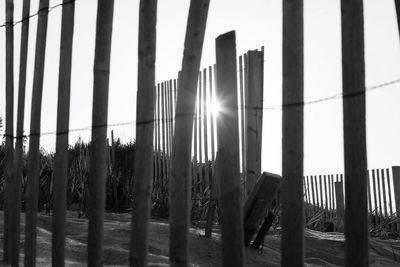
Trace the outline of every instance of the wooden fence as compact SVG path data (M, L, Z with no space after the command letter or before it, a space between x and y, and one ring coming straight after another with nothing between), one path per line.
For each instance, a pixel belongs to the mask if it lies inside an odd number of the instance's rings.
M239 57L238 86L237 92L239 101L237 110L239 119L240 145L240 156L243 192L244 197L252 190L257 179L261 174L261 162L263 94L262 96L264 54L263 47L259 50L252 50ZM192 152L192 200L200 200L210 195L215 162L217 144L216 121L220 106L220 102L216 97L216 65L214 64L199 72L196 94L196 104L193 125ZM154 128L154 187L155 193L162 203L167 204L169 174L167 170L170 168L171 148L175 126L175 114L177 95L177 78L156 84Z
M322 224L328 222L333 222L335 230L343 231L343 218L345 203L344 197L346 193L344 188L345 176L342 174L330 174L328 175L312 175L303 177L304 199L306 206L306 223L308 227L320 230L326 230ZM399 200L400 196L399 182L400 176L400 167L394 165L393 167L384 169L374 169L368 171L367 188L369 221L370 223L370 229L372 232L377 225L383 227L388 231L399 231L397 219L397 212L400 208Z
M210 0L191 0L189 11L181 71L176 80L161 83L155 87L155 63L157 0L141 0L139 22L138 77L138 94L136 126L137 147L135 157L134 179L130 257L130 266L147 266L147 257L151 180L169 194L170 214L170 266L187 266L190 261L188 253L189 209L191 183L195 184L192 196L204 194L211 185L211 197L220 201L223 262L224 266L244 266L242 200L251 190L261 170L261 156L263 81L263 51L250 51L239 59L239 71L237 65L235 32L229 32L216 38L216 66L200 71L200 62ZM303 0L283 0L283 95L282 182L281 195L282 217L282 266L303 266L305 246L304 237L304 198L311 208L321 207L332 217L332 210L339 206L345 221L346 266L369 266L369 226L368 211L379 222L395 212L399 215L399 167L392 168L392 184L386 170L371 171L367 181L366 133L365 122L365 84L363 14L363 0L341 1L342 19L343 104L345 174L340 181L331 175L303 177L304 75L303 26ZM105 180L107 173L107 139L108 93L114 0L98 0L94 73L92 128L92 145L90 154L88 248L87 266L101 266L103 252L103 227L105 195ZM13 39L13 0L6 0L6 152L5 177L4 261L19 266L19 227L12 221L19 217L19 186L22 180L20 142L14 156L13 139L22 140L23 111L24 101L22 96L18 101L17 136L14 136ZM70 80L74 13L74 0L63 0L62 11L56 153L56 162L54 191L61 193L54 197L55 208L54 212L52 249L53 265L62 267L65 263L65 182L67 178L66 157L68 140ZM46 45L49 0L40 0L36 43L29 141L28 175L26 193L25 266L34 266L36 262L36 244L41 106ZM22 21L20 95L24 95L29 16L29 0L24 0L24 17ZM207 101L221 99L221 113L216 119L209 115ZM208 164L214 157L217 164ZM393 198L397 206L394 211Z

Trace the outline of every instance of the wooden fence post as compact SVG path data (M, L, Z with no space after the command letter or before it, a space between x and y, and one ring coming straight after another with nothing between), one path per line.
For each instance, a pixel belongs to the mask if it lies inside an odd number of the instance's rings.
M28 174L25 194L26 208L25 243L25 266L34 266L36 257L36 238L37 216L38 206L39 184L40 152L39 153L40 137L40 130L41 110L44 68L47 30L48 12L49 0L41 0L39 4L39 9L44 11L39 13L37 30L34 75L32 94L31 115L30 136L29 143L28 166Z
M191 0L190 5L185 40L185 48L181 71L181 76L178 82L178 96L175 123L175 134L173 139L172 162L170 185L170 255L170 262L171 266L188 266L188 241L189 219L189 207L191 172L191 148L194 110L196 98L196 87L201 57L208 12L209 0Z
M159 192L161 196L162 199L163 197L163 190L164 190L163 186L162 165L162 159L161 154L162 156L161 149L161 144L162 140L161 135L161 97L160 84L157 84L157 126L156 124L157 130L158 147L157 152L158 172L158 183Z
M397 21L399 34L400 34L400 0L396 0L394 1L395 3L396 13L397 17Z
M386 174L388 186L389 205L390 216L393 216L393 206L391 193L392 191L391 189L390 174L388 167L386 170Z
M205 170L204 180L205 186L204 184L204 189L205 191L210 184L209 169L209 160L208 153L209 155L208 146L208 117L209 119L208 112L208 103L207 98L208 100L207 94L208 96L207 83L207 70L205 67L203 70L203 90L204 94L203 95L204 115L203 119L204 123L204 138L205 158L204 162L205 162L204 170ZM204 194L204 190L202 193Z
M367 186L368 202L370 216L372 216L372 202L371 195L370 178L370 173L368 170L367 175Z
M218 115L217 122L218 148L220 159L220 167L223 171L217 179L220 181L221 199L220 197L221 213L222 253L222 258L223 266L244 266L244 258L243 219L241 197L240 170L239 151L239 144L237 98L236 44L235 32L232 31L219 36L216 40L217 87L217 98L223 100L222 112Z
M317 205L318 200L316 198L316 193L314 187L314 176L310 176L311 181L311 185L312 199L312 210L314 211L316 208L318 204Z
M153 161L154 97L156 46L157 0L141 0L139 10L139 36L138 59L138 78L136 128L136 142L133 196L132 221L132 225L130 249L130 266L147 266L148 236L148 224L150 216L151 198L150 198L153 169Z
M91 158L89 182L89 208L88 212L89 216L88 233L88 251L87 258L88 266L101 266L103 255L103 227L105 199L105 181L107 173L106 157L107 145L107 127L108 105L109 77L110 58L111 46L114 0L99 0L97 12L96 37L94 69L93 108L92 117L92 139Z
M14 177L15 187L13 191L15 202L14 211L17 216L15 218L11 218L12 223L11 226L11 230L12 234L11 239L11 261L12 266L17 266L19 263L20 223L21 201L21 184L23 176L23 144L24 122L25 102L26 80L27 59L29 31L29 19L27 19L22 22L21 38L20 53L19 79L18 100L17 123L16 141L14 155ZM30 0L23 0L22 18L24 19L29 16L30 8Z
M335 182L335 187L337 204L336 208L337 216L337 228L340 232L341 231L343 230L343 226L344 208L344 203L343 186L343 182Z
M11 258L13 241L12 239L15 235L16 228L13 228L12 224L16 223L11 219L15 219L16 215L15 205L14 201L16 200L13 194L15 190L15 180L13 172L14 135L14 24L14 0L6 0L6 9L5 7L6 17L6 106L5 145L5 163L4 176L5 180L4 187L4 244L4 251L3 258L6 263L10 262Z
M376 174L377 184L378 189L377 187L378 195L378 202L379 210L378 215L380 219L381 220L383 216L383 211L382 202L381 193L380 178L380 174L378 169L375 170Z
M365 113L365 75L364 52L364 35L363 0L357 0L349 1L341 0L341 7L342 35L342 46L343 106L344 136L345 176L345 234L346 238L345 251L345 260L346 266L368 266L370 258L369 255L369 232L367 202L367 167Z
M215 116L214 112L211 112L211 127L211 159L214 165L215 159L215 151L214 128L215 121L214 120L214 116ZM212 66L210 66L209 69L209 90L210 100L212 104L214 100L215 101L214 95L213 84L215 77L213 79L213 75Z
M400 215L400 166L392 166L392 171L393 187L395 200L396 214L399 219ZM399 230L400 228L400 223L397 223L397 230Z
M303 105L304 97L304 67L303 4L303 0L291 1L293 0L283 0L283 7L283 94L282 102L284 107L283 111L282 140L282 177L283 179L281 192L282 200L282 250L281 263L283 267L290 266L304 266L305 245L304 232L304 207L301 194L301 179L303 175L304 140L304 119L303 121L304 109ZM293 105L293 103L302 103L299 105Z
M245 108L244 95L243 74L243 67L242 56L239 56L239 83L240 111L240 115L241 143L241 154L242 170L243 178L245 177L246 167L245 153L246 149L245 146L246 142L245 135Z
M247 196L251 194L251 192L255 185L259 176L261 175L261 153L259 156L258 152L261 152L258 148L258 135L262 134L262 131L258 116L260 112L258 110L260 107L260 99L262 96L262 79L263 73L261 72L262 68L261 62L262 56L262 52L258 51L248 51L248 62L247 64L248 70L246 71L248 88L247 89L247 97L245 102L247 107L246 118L246 171L246 191Z
M372 177L374 198L374 210L375 218L375 222L377 225L379 220L378 207L378 202L376 190L375 175L375 171L376 170L372 169Z
M324 207L323 191L322 175L319 175L319 184L320 182L319 187L320 203L320 208L323 209Z
M57 122L56 152L55 157L53 193L53 211L54 209L52 224L52 266L65 266L65 236L66 214L67 183L68 179L68 151L70 99L72 56L74 20L75 3L64 0L63 3L69 3L62 6L62 23L61 34L59 76L58 99Z
M385 172L383 168L381 171L382 187L383 204L384 208L384 216L387 217L388 217L387 203L386 199L386 195L385 180ZM389 192L390 194L390 191Z

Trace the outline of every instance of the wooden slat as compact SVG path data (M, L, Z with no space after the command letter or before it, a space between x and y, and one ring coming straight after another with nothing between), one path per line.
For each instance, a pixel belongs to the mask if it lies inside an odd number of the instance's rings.
M45 57L48 15L48 10L49 0L41 0L39 4L39 8L44 10L38 14L38 21L36 41L35 62L32 94L31 115L30 136L29 143L28 166L28 174L25 194L26 208L25 242L25 266L34 266L36 257L36 237L37 215L38 207L39 185L40 151L39 153L40 140L40 132L41 110L43 83Z
M13 194L15 190L15 179L13 179L13 171L14 135L14 27L13 23L14 19L14 0L5 0L6 26L6 62L5 60L6 66L5 72L6 78L6 101L5 103L6 107L5 142L5 157L4 180L4 212L5 210L4 219L4 249L3 258L6 263L10 262L12 252L13 244L12 238L15 237L17 229L13 227L14 222L12 220L19 216L14 208L16 204L16 200Z
M220 202L221 208L220 212L222 240L222 258L223 266L244 266L243 235L243 220L241 198L239 150L238 115L237 109L238 103L237 98L236 43L235 32L231 31L218 37L216 41L217 86L217 98L225 100L221 103L223 112L220 113L217 119L218 148L220 159L220 168L224 171L219 173L218 179L220 182L221 198Z
M203 92L204 118L203 116L204 124L204 150L205 158L204 163L205 161L205 168L204 166L205 172L204 179L205 185L205 189L209 188L210 183L209 170L209 158L208 143L209 139L208 130L208 117L209 119L208 112L208 106L207 97L208 93L207 84L207 70L205 67L203 70Z
M378 201L379 211L378 213L380 217L383 217L383 211L382 200L381 191L382 193L380 182L380 173L378 169L375 170L376 174L377 186L378 197Z
M391 191L392 193L391 186L390 175L389 168L386 169L386 173L388 188L389 205L389 208L390 216L394 215L393 214L393 207L392 198Z
M207 17L209 4L209 0L191 0L190 4L184 48L181 72L178 85L178 96L175 122L176 128L173 141L171 174L169 196L170 194L170 248L169 253L171 266L188 266L188 241L189 217L189 205L191 170L191 149L194 109L195 109L197 77L199 70Z
M148 224L150 216L151 200L149 192L151 192L151 184L153 171L152 167L153 143L154 116L155 74L156 45L157 0L140 0L139 31L138 62L138 80L136 122L136 140L135 161L133 193L132 224L130 251L130 266L147 266L148 236Z
M368 178L367 187L368 199L369 213L373 214L372 213L372 209L373 211L372 206L371 193L370 178L370 173L368 170L367 175L367 180Z
M304 56L303 1L283 0L283 58L282 62L283 72L283 91L282 104L287 107L283 108L282 133L282 188L281 192L282 204L282 251L281 262L282 266L304 266L305 245L304 234L304 208L302 199L301 180L303 173L304 143L304 109L303 105L292 105L292 103L303 103L304 99Z
M246 187L247 195L249 195L257 181L257 179L261 173L261 156L257 153L262 151L258 150L257 135L262 134L262 129L258 128L260 127L257 116L258 115L257 108L260 108L259 101L262 94L262 78L261 67L262 52L256 51L248 51L247 56L247 69L246 73L247 79L247 97L245 102L247 107L246 114L246 129L245 127L246 135Z
M363 0L352 0L354 1L341 0L341 7L342 37L342 71L343 93L345 97L343 98L344 144L345 166L345 235L346 239L345 248L345 260L346 266L368 266L370 261L369 252L369 232L367 202L367 164L366 137L365 88L364 38ZM356 95L356 97L347 97L345 96Z
M21 36L20 55L19 75L18 100L17 122L16 137L16 141L14 155L14 176L15 186L13 192L15 198L14 211L17 216L15 218L11 218L12 223L11 226L11 262L12 266L18 266L19 262L20 234L20 223L21 201L21 184L23 176L23 145L24 123L25 102L26 80L27 61L29 33L29 20L27 19L22 22ZM22 17L23 19L29 17L30 7L30 0L23 0Z
M245 151L246 151L245 147L246 143L245 134L245 108L244 95L243 74L243 67L242 56L239 56L239 88L240 108L240 120L241 126L240 124L241 140L241 156L242 170L243 176L244 176L246 169Z
M57 127L56 150L54 168L53 197L52 201L54 210L52 224L52 266L65 266L65 236L67 196L68 166L68 138L70 103L71 75L74 22L75 3L73 3L64 4L62 8L62 22L61 35L60 54L58 98L57 121ZM69 2L68 0L64 0L63 3Z
M109 73L113 18L114 0L98 0L96 32L96 38L94 68L93 108L92 115L92 133L91 160L89 182L89 208L88 212L89 216L88 233L88 249L87 258L88 266L101 266L103 253L103 228L105 201L105 181L107 173L106 157L107 145L107 132L108 102L109 80Z
M385 177L385 170L383 169L381 169L382 188L383 203L384 211L384 216L387 217L388 217L388 213L386 196L386 192Z
M215 152L216 154L215 147L215 142L214 138L215 132L215 119L214 115L215 116L214 112L211 112L210 120L211 134L211 159L214 164L215 158ZM214 94L213 84L215 77L213 77L213 73L212 66L210 66L209 69L209 90L210 102L212 103L215 101Z
M373 168L372 173L372 182L374 198L374 213L376 217L376 221L377 223L379 219L378 216L378 200L376 190L376 184L375 171Z

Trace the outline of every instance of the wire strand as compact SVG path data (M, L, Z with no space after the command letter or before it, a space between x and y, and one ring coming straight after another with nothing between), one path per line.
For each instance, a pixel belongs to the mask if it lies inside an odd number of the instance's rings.
M93 129L105 127L109 128L123 126L132 125L136 124L136 126L145 125L152 123L156 125L167 123L172 123L178 118L190 116L196 119L203 117L195 114L195 113L186 114L180 113L182 114L175 114L175 118L168 117L164 116L162 118L152 119L139 122L133 121L124 122L109 124L95 125L79 128L70 129L65 131L58 132L56 131L52 131L40 133L30 133L29 135L17 136L4 134L0 134L0 136L13 138L18 139L36 136L62 135L74 132L78 132L89 131ZM288 103L283 105L279 105L267 107L257 107L245 106L244 109L283 110L289 108L300 106L306 106L314 104L342 98L342 99L354 97L366 94L368 92L400 83L400 78L394 80L368 87L363 91L354 92L350 94L345 94L341 93L326 97L304 102L298 102ZM242 108L238 107L237 109L239 110Z

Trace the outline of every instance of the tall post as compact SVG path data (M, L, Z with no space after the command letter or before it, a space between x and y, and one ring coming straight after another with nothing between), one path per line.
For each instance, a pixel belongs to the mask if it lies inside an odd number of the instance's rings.
M73 34L74 28L74 20L75 2L69 3L69 0L63 0L62 15L62 26L61 31L59 77L58 94L57 127L56 148L54 172L53 195L53 204L54 210L52 224L52 266L65 266L65 236L66 214L67 183L68 177L68 139L70 104L71 73L72 59Z
M36 238L37 216L38 207L39 185L40 151L39 153L40 139L40 128L41 112L42 96L45 56L47 31L48 13L49 0L41 0L39 4L39 10L43 10L39 13L38 21L36 43L34 70L31 111L30 137L29 142L28 167L28 174L25 194L26 208L25 241L25 266L35 266L36 252Z
M393 206L391 192L392 192L391 188L390 175L389 168L386 169L386 173L388 188L389 205L389 208L390 216L393 216Z
M341 0L342 40L342 60L343 92L344 96L343 101L344 143L345 173L345 234L346 238L345 251L345 260L346 266L368 266L370 258L369 255L369 232L367 202L367 167L365 115L365 75L364 52L364 33L363 0L357 0L349 1L347 0ZM353 95L353 97L347 97Z
M337 228L340 232L343 228L343 224L344 210L344 203L343 186L343 182L335 182L335 186L337 205L336 209L337 215L337 221L338 223Z
M4 220L4 252L3 257L5 262L8 263L10 259L13 241L12 243L11 239L16 234L11 232L13 231L17 230L11 226L16 222L10 220L16 217L14 206L15 197L13 197L13 192L15 189L15 180L13 172L14 135L14 55L14 6L14 0L6 0L6 6L5 10L6 20L6 116L5 135L6 139L5 150L5 165L4 174L5 180L4 193L4 205L5 209Z
M244 94L243 73L243 67L242 56L239 56L239 87L240 109L241 137L241 153L242 167L243 179L245 176L246 168L245 153L246 149L245 148L245 141L246 143L245 136L245 109Z
M210 116L211 138L211 159L213 163L214 165L215 163L215 151L214 128L214 119L216 114L213 113L215 112L211 112ZM213 84L215 77L213 77L212 65L209 68L209 91L210 101L212 104L214 100L215 101L214 95Z
M134 184L132 218L132 225L130 255L130 266L147 266L148 236L148 226L151 205L150 200L151 185L153 170L152 157L153 153L154 103L153 99L155 94L154 86L155 82L156 39L157 0L145 1L147 0L141 0L139 10L139 36L138 59L138 79L137 102L136 135L136 150L134 176Z
M395 204L397 217L400 217L400 166L392 166L392 171L393 187L395 200ZM400 229L398 226L397 230L398 229ZM399 223L398 225L399 226Z
M205 67L203 70L203 92L204 92L203 96L204 114L203 118L204 124L204 145L205 151L204 156L205 154L205 161L204 159L205 164L204 168L205 172L204 179L205 187L204 185L204 189L205 191L210 184L209 169L208 159L209 161L208 153L209 155L208 144L208 117L209 119L208 108L209 102L207 101L208 97L207 98L208 93L207 86L207 70Z
M163 182L162 175L162 164L161 159L162 161L161 154L161 140L162 142L161 135L161 117L160 109L161 111L160 104L161 95L160 88L160 84L157 84L157 126L156 124L157 132L157 140L158 145L157 154L158 177L157 176L158 182L158 188L161 195L162 197L163 195L163 185L162 180Z
M375 171L373 168L372 173L372 181L374 197L374 210L373 208L375 215L376 223L378 223L379 214L378 213L378 200L376 190L375 175Z
M372 200L371 196L370 179L370 173L368 170L367 175L367 186L368 202L369 212L372 216Z
M139 60L138 65L138 80L136 120L136 138L135 175L133 190L132 226L130 254L130 266L147 266L148 228L148 224L150 216L150 199L151 185L153 170L153 132L154 124L153 120L154 114L154 97L156 47L157 0L153 0L149 1L141 0L139 10L139 41L138 56Z
M109 77L112 31L114 0L99 0L97 11L96 37L94 67L93 109L92 114L92 143L90 163L89 192L89 208L88 212L89 216L88 231L88 248L87 261L89 267L102 265L103 247L103 228L105 201L105 184L107 172L107 128L108 106Z
M386 195L385 178L385 170L383 169L381 169L382 188L383 203L384 211L384 216L387 217L388 217L388 211L387 206ZM390 190L388 193L390 194Z
M395 4L397 19L398 29L400 35L400 0L394 0Z
M283 179L281 192L282 202L282 253L281 260L282 266L304 266L304 256L305 252L304 239L304 208L302 192L303 162L304 153L303 146L303 120L304 108L302 104L293 106L292 103L303 103L304 95L304 85L303 16L303 0L283 0L283 95L282 102L285 107L283 111L282 140L282 177Z
M248 61L247 66L248 70L246 71L248 88L247 89L247 97L245 102L247 107L246 118L246 187L247 195L250 195L257 181L257 179L261 174L261 150L259 150L258 145L261 145L259 138L262 131L259 117L262 110L259 111L260 105L260 98L262 98L262 67L261 63L262 57L262 52L258 51L248 51Z
M378 215L381 219L383 216L383 211L382 202L381 191L380 180L380 176L379 169L374 170L376 171L377 184L378 198L378 202L379 210Z
M25 18L29 17L30 7L30 0L23 0L22 18L26 20L22 21L21 37L20 56L19 77L18 100L17 123L16 141L14 155L14 181L15 183L13 193L15 199L14 210L15 218L11 218L12 224L10 225L12 234L11 239L11 262L12 266L17 266L19 263L19 254L20 232L20 223L21 201L21 184L23 176L23 144L24 122L25 102L26 80L27 59L28 49L29 27L29 19L25 19Z
M238 112L237 107L238 103L237 96L236 43L235 32L231 31L218 37L216 41L217 86L217 98L223 100L222 104L222 110L217 119L218 151L220 158L218 167L225 173L217 172L220 185L221 226L222 240L222 258L223 266L244 266L244 242L243 219L241 197L240 168L239 153Z
M198 119L199 131L198 136L199 134L199 184L200 192L201 194L204 192L203 181L204 183L203 170L204 165L202 164L203 162L203 143L204 137L203 120L204 116L203 111L204 109L203 104L204 106L203 99L202 76L202 73L203 72L199 71L199 96L198 100L199 110L199 115Z
M189 13L186 32L181 73L178 84L178 95L175 126L175 134L173 139L172 160L170 186L170 255L170 266L188 266L188 241L189 219L189 206L191 170L191 148L193 124L193 119L196 97L196 87L201 57L207 19L209 4L209 0L191 0L189 9Z

